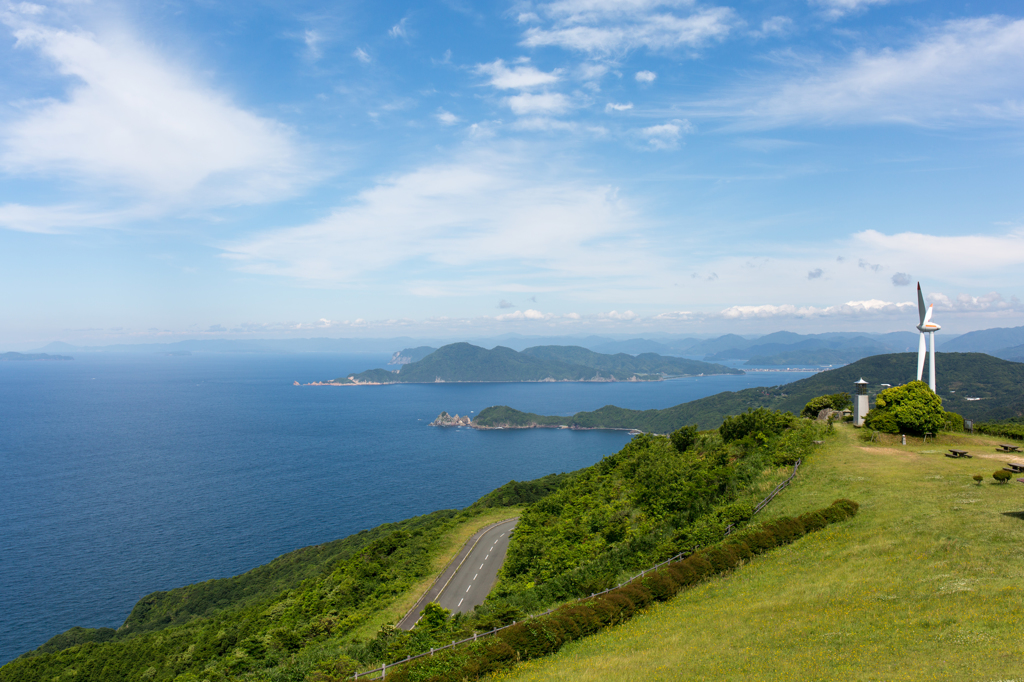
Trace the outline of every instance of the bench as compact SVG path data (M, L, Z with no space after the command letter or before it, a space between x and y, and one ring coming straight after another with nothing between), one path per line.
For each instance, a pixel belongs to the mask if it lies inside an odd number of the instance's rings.
M1001 451L1006 452L1015 452L1019 451L1021 446L1019 446L1008 444L999 444L997 447L1001 449Z
M948 454L946 454L947 457L956 458L973 458L967 451L955 449L950 449Z

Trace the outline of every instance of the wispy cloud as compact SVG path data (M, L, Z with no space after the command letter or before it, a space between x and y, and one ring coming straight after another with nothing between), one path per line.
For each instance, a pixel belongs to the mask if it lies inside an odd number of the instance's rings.
M402 38L404 39L408 37L407 26L408 18L403 18L400 22L391 27L388 32L388 35L393 38Z
M888 4L893 0L811 0L811 4L822 7L826 16L832 19L837 19L851 13L861 11L872 5L883 5Z
M371 56L364 50L360 47L357 47L352 54L356 59L365 64L371 62L372 60Z
M365 282L383 278L392 286L409 290L417 280L421 292L510 291L506 281L511 271L521 284L543 280L550 286L600 280L603 287L622 278L640 280L666 267L661 258L646 253L638 239L637 217L625 207L612 187L579 183L538 174L537 166L522 156L477 151L456 162L429 166L379 182L316 223L278 230L225 246L225 255L245 271L283 276L320 283ZM380 243L401 243L402 249L379 249ZM386 274L399 265L401 274Z
M509 68L502 59L498 59L493 62L478 65L474 68L477 74L489 77L488 84L502 90L513 89L524 90L554 84L560 80L560 71L544 72L528 64L521 64Z
M639 134L651 149L660 150L665 150L677 148L683 134L695 132L689 121L677 119L667 123L647 127L640 130Z
M898 123L931 126L998 120L1018 125L1024 113L1024 81L1017 75L1024 71L1024 20L1011 20L1004 17L992 16L945 22L908 47L857 51L844 63L817 67L810 74L763 88L757 86L736 97L711 103L708 111L735 117L753 127L810 124Z
M624 2L614 2L603 0L566 0L538 5L538 12L548 19L548 26L533 26L525 31L521 44L530 47L557 46L572 50L594 54L624 53L641 47L659 51L680 48L697 49L711 42L725 39L736 21L734 10L724 7L715 7L693 10L690 2L635 0ZM672 12L673 8L689 10L683 17Z
M569 98L560 93L543 93L537 94L524 93L507 98L505 101L515 114L519 115L540 114L558 114L567 111L571 106Z
M8 12L1 17L13 30L19 49L36 51L61 74L75 78L64 99L51 99L28 105L25 115L0 126L0 172L32 177L69 178L84 187L104 189L104 196L131 195L135 201L173 205L187 201L194 207L273 201L291 195L303 182L302 157L291 130L277 121L248 112L124 32L100 35L41 24L30 15ZM71 205L48 207L5 207L7 224L46 230L45 219L50 216L56 229L90 221L92 216L112 213L107 209L87 209L78 220L70 215ZM116 209L113 213L127 215L144 209Z
M629 110L633 108L633 103L614 103L610 102L606 104L605 110L606 112L617 111L625 111Z
M459 117L452 113L441 108L435 116L443 125L454 125L460 121Z

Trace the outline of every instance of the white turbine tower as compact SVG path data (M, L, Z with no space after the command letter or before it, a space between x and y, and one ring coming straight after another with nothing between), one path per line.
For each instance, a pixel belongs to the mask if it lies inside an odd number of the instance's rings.
M926 333L930 338L930 347L929 386L932 391L936 393L935 344L935 334L941 327L932 321L933 305L925 306L924 299L919 282L917 287L920 321L916 328L921 332L920 338L918 360L917 380L922 381L926 351Z

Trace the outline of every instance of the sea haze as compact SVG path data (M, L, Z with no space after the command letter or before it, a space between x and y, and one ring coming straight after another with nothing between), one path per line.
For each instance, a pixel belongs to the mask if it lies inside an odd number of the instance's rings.
M384 365L389 354L179 355L76 354L74 362L0 363L0 614L0 665L72 626L117 627L144 594L213 578L236 575L294 549L335 539L376 525L445 508L464 507L500 484L588 466L621 448L630 437L617 431L484 431L428 428L427 424L442 410L463 415L497 403L543 414L570 414L611 404L634 409L662 408L718 392L795 381L809 373L772 373L680 379L653 383L445 384L362 387L295 387L292 383L325 379Z

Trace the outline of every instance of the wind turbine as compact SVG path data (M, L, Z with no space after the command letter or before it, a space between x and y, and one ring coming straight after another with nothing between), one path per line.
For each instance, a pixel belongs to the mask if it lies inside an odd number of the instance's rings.
M933 312L933 305L925 306L924 299L919 282L917 287L920 323L916 328L921 332L919 346L917 380L922 381L926 351L926 333L930 338L930 361L929 386L933 393L936 392L935 347L935 333L942 327L931 321Z

